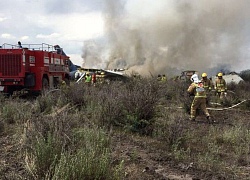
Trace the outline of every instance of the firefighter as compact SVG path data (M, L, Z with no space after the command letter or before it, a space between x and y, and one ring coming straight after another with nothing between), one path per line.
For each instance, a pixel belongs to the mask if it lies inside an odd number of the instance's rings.
M66 86L66 83L63 79L61 82L61 86Z
M227 89L227 85L225 79L223 79L223 75L220 71L220 73L218 73L217 78L215 82L215 87L214 87L216 91L218 96L219 96L220 99L224 99L226 95Z
M201 77L202 77L201 81L203 84L204 89L206 90L207 99L206 102L208 106L210 99L210 93L212 89L213 84L211 80L207 78L207 73L202 73Z
M65 80L61 80L60 84L60 88L64 93L68 88L68 86Z
M22 48L22 45L20 41L18 41L18 47L21 48Z
M161 81L162 80L162 76L159 74L157 77L157 81Z
M103 72L101 72L100 76L99 81L101 84L105 82L105 73Z
M191 76L191 80L192 82L187 91L190 95L194 95L194 97L193 101L191 105L190 119L191 121L195 121L197 108L199 108L203 111L206 116L207 119L210 123L210 115L206 107L206 92L204 88L203 83L199 79L197 74L195 74Z
M96 79L96 73L93 73L92 76L92 83L95 87Z
M166 82L167 80L167 78L165 74L163 74L161 78L161 81Z
M207 78L207 73L202 73L202 79L201 80L206 91L206 92L210 92L212 89L212 87L213 85L211 80Z
M88 71L86 74L85 81L85 83L89 85L91 84L92 78L90 74L89 73Z

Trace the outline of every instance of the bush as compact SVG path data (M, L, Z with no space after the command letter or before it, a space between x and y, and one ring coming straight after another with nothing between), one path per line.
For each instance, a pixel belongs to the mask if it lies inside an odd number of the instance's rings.
M62 119L58 118L54 119L50 118L38 117L33 119L30 123L32 128L28 129L26 135L27 139L25 143L26 151L26 160L27 158L26 164L31 174L37 179L44 179L48 178L49 179L53 176L55 167L65 149L64 149L67 143L67 133L66 131L68 126L64 118Z
M38 97L36 101L36 111L39 113L50 113L52 109L52 108L56 103L56 102L52 95L50 94L46 96L43 95Z
M123 96L122 93L122 86L113 83L109 85L105 84L100 88L102 89L97 89L96 95L94 97L96 98L91 101L91 102L95 104L94 108L92 103L92 106L94 110L94 119L98 120L100 125L103 126L109 127L114 126L121 126L124 119L124 107L122 101Z
M150 133L145 131L153 124L152 120L155 112L155 108L159 100L158 87L157 82L149 79L136 78L132 78L128 83L122 83L112 82L109 84L104 84L100 87L88 87L85 93L85 99L87 112L94 119L102 126L108 126L106 127L117 126L124 127L130 130L142 133Z
M2 105L1 110L2 114L1 115L2 118L4 123L10 124L19 123L24 123L22 122L30 118L32 114L32 109L33 107L32 103L26 102L28 103L24 103L23 101L16 100L15 102L13 101L7 102Z
M57 165L55 170L55 174L52 179L68 180L73 179L118 179L113 175L115 175L114 171L111 165L111 160L110 147L109 140L106 134L102 130L94 129L83 128L76 131L74 135L73 145L79 147L75 152L70 152L64 153L60 161Z
M82 118L83 116L79 114L74 116L69 115L65 112L55 117L49 116L45 117L39 116L31 120L29 127L26 132L25 151L26 149L26 166L33 178L38 179L106 179L117 179L121 176L122 170L112 165L109 136L103 130L92 127L88 127L88 125Z
M152 133L152 132L151 128L147 128L151 126L154 124L153 118L155 114L156 106L159 101L159 86L158 82L155 81L150 79L145 79L139 78L141 79L134 78L136 79L132 79L129 83L125 84L123 95L121 103L123 104L124 108L125 121L125 126L129 127L134 131L139 132L143 134L148 134Z
M125 179L123 167L124 163L130 167L131 163L137 167L144 161L138 160L141 154L140 148L147 148L153 161L158 162L162 165L167 164L170 157L171 163L186 163L191 164L190 168L202 178L209 174L209 179L217 179L221 178L228 179L241 179L243 173L247 173L247 167L249 163L250 124L248 120L248 112L241 110L250 106L248 101L241 105L241 109L232 109L224 111L210 111L212 116L216 119L217 124L207 124L205 117L197 118L197 122L186 121L192 100L186 93L189 84L175 81L169 81L165 83L160 83L152 79L146 79L139 77L130 79L125 83L112 82L96 86L83 86L83 84L76 84L65 90L52 92L44 96L39 96L35 101L5 100L0 109L0 122L3 122L2 136L6 135L6 129L16 130L23 126L14 126L24 124L24 139L19 130L12 138L17 142L25 142L19 151L25 150L25 156L22 160L26 162L26 167L29 172L25 179ZM115 153L111 153L111 134L107 133L113 130L115 143L121 143L128 139L116 134L117 127L124 130L125 135L127 130L145 135L154 135L150 137L146 136L140 137L129 134L129 146L136 145L136 149L129 153L130 159L121 159L128 155L126 150L122 151L126 156L116 155L121 152L120 146L114 148ZM234 92L235 96L241 100L249 99L249 82L228 85ZM13 171L12 167L0 168L0 176L4 178L13 176L4 176L7 168ZM59 113L52 112L66 105L72 104ZM235 102L230 100L227 104ZM25 162L20 162L21 167ZM20 174L27 171L21 170ZM184 104L184 108L178 108ZM23 158L18 153L18 157ZM121 147L128 144L124 143Z
M17 115L15 107L14 107L10 104L6 104L6 105L2 107L2 116L4 120L4 122L9 123L7 124L12 124L16 122L17 117L16 117Z
M87 91L86 87L82 84L74 84L68 88L67 91L63 91L64 98L67 98L69 103L70 102L72 105L76 105L80 107L85 105L85 99L87 95Z

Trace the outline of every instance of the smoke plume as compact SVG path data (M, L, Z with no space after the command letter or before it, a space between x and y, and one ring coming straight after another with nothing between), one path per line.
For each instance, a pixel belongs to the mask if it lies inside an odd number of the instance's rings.
M213 73L218 70L228 68L232 70L236 70L243 67L249 54L246 53L248 48L250 27L247 23L250 19L250 4L248 0L208 0L128 0L105 0L105 7L103 12L103 16L105 21L105 39L102 46L96 45L96 51L98 59L92 61L92 63L96 61L100 64L109 69L118 68L127 68L142 74L146 75L150 73L154 75L159 74L173 75L183 70L196 70L200 72L204 72Z

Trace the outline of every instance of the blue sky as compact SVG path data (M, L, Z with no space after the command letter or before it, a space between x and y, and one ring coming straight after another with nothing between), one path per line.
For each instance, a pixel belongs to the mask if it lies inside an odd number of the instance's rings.
M6 0L8 1L1 0L0 5L0 45L4 43L15 44L20 41L24 44L32 44L45 43L53 45L57 44L60 45L75 64L82 65L84 60L86 66L105 68L131 68L132 70L145 71L155 74L179 70L194 69L200 71L210 71L212 68L215 72L220 68L230 68L233 70L238 71L250 68L249 58L250 60L250 4L249 0L156 0Z

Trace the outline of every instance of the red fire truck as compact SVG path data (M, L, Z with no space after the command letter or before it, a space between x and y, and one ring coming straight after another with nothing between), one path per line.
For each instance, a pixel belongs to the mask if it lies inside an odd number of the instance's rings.
M18 41L18 45L13 45L5 43L0 48L0 91L5 93L12 94L16 92L24 90L33 93L40 93L44 90L52 89L57 87L61 81L66 81L64 82L69 83L69 69L68 64L69 58L58 45L55 46L43 43L41 44L22 44Z

